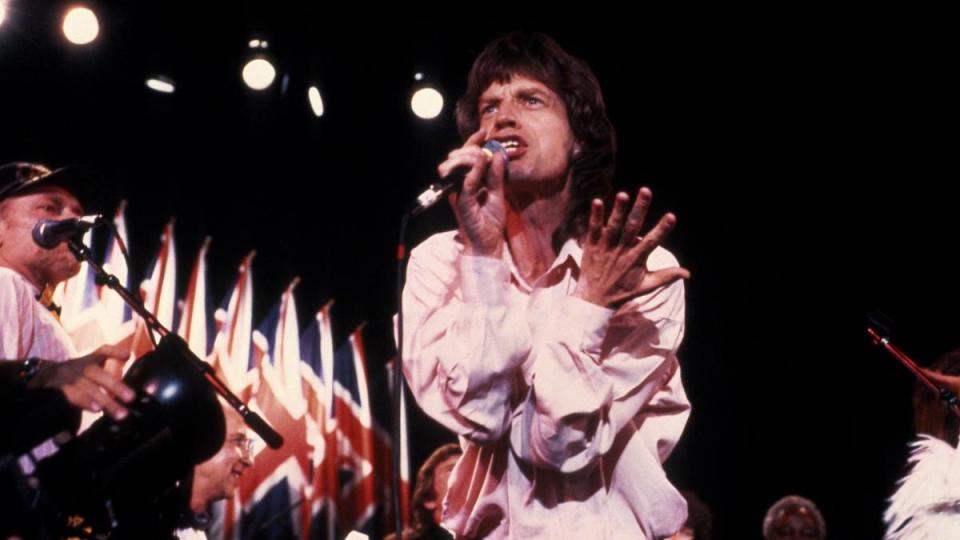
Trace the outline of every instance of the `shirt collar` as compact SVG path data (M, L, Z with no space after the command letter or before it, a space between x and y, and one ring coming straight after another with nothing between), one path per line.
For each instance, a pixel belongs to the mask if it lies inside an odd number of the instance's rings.
M548 269L537 281L532 284L528 283L523 277L517 268L513 260L509 249L504 249L504 253L503 257L514 280L522 287L528 291L530 291L561 268L568 268L578 273L579 271L579 265L582 255L582 249L576 239L570 237L561 247L560 251Z

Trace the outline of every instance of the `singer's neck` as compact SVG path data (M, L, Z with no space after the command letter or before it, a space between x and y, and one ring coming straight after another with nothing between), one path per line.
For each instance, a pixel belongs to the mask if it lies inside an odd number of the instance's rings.
M567 207L569 200L569 179L562 189L545 192L532 192L528 191L507 193L507 212L506 229L507 245L517 269L528 283L533 283L549 269L557 255L552 244L553 234L561 225L566 217Z

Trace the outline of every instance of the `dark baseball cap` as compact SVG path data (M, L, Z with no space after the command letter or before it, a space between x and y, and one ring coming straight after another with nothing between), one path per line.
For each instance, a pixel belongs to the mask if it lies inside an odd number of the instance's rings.
M101 202L96 187L100 182L100 174L88 166L69 166L52 170L41 164L25 162L13 162L0 166L0 201L13 196L28 194L42 187L51 185L63 187L77 198L83 206L86 212L95 211Z

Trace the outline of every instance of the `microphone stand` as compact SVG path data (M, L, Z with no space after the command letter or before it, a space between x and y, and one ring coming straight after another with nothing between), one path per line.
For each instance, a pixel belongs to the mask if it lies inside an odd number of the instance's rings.
M396 290L398 311L397 320L397 357L394 369L391 375L393 391L392 402L392 428L393 442L391 455L392 467L392 503L394 510L394 531L396 540L402 540L403 522L403 509L401 503L401 454L402 400L402 396L405 386L405 380L402 375L403 363L403 318L402 293L405 281L405 275L407 256L406 236L409 220L419 213L416 206L403 214L399 229L399 237L396 254L397 265Z
M181 338L162 325L158 319L145 307L140 299L121 284L117 277L107 272L94 258L91 250L77 236L66 240L69 248L78 261L87 262L94 271L96 284L105 285L114 290L133 311L142 318L148 330L157 332L163 340L173 341L183 352L184 357L188 358L192 366L199 371L210 387L232 407L243 419L246 424L265 441L270 448L277 449L283 445L283 438L261 417L240 400L216 375L212 367L198 358Z
M906 367L925 385L935 393L938 394L939 398L944 404L955 416L960 417L960 400L955 393L945 387L940 387L906 354L890 342L889 336L883 335L872 327L868 327L867 332L871 337L874 344L880 346L902 363Z

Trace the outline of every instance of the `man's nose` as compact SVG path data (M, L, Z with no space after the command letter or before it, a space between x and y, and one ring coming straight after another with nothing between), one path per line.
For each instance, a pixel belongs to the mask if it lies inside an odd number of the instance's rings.
M511 127L515 127L517 123L517 113L516 106L513 100L505 99L500 104L497 110L494 123L497 128Z

